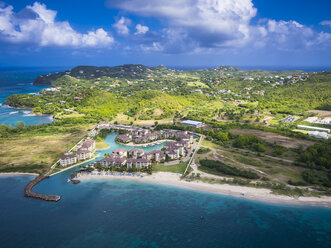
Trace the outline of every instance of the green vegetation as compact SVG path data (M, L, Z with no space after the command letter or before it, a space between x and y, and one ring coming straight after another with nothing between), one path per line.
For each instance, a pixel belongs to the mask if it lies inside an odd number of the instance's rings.
M209 160L200 160L200 164L201 166L199 168L204 171L204 170L217 172L222 175L223 174L224 175L237 176L250 179L258 179L259 177L257 174L249 170L239 169L238 168L227 165L219 161Z
M265 71L259 70L245 71L238 68L225 66L201 70L182 71L170 69L163 66L151 67L140 65L123 65L115 67L80 66L64 72L42 75L35 80L36 84L51 85L52 89L45 89L35 95L27 94L9 96L6 102L10 106L32 108L34 112L52 114L58 121L51 124L26 127L22 122L15 127L0 125L0 144L4 149L0 156L0 171L40 171L50 165L59 158L60 154L86 134L89 128L102 120L122 124L144 125L155 126L156 130L167 129L190 130L207 136L198 152L198 160L206 164L200 169L216 174L234 176L233 184L252 185L251 179L275 192L299 195L303 193L298 189L291 189L287 185L315 187L327 194L331 179L330 169L330 141L317 139L302 132L295 132L296 124L302 124L307 117L315 115L314 109L331 110L331 72L309 73L298 71ZM152 170L183 173L187 163L167 166L157 164ZM197 129L179 124L181 119L191 119L206 122L206 127ZM98 148L105 148L104 139L109 131L103 130L96 138ZM260 170L266 174L261 179L253 170ZM295 117L294 121L287 121L291 117Z
M96 139L96 149L99 150L105 149L109 148L109 146L102 138L98 137Z
M270 91L266 95L264 99L260 99L259 107L263 109L267 109L278 113L295 114L302 113L307 110L316 109L331 110L331 97L330 99L331 91L330 85L331 77L331 72L321 72L323 73L314 74L306 81L295 83L297 84L288 84Z
M233 143L233 146L239 148L246 148L259 152L265 152L266 150L265 146L262 144L264 143L263 140L253 135L249 134L245 134L236 138Z
M155 165L152 167L153 172L169 172L183 174L186 168L187 164L187 162L181 162L181 163L173 165L164 165L158 164L160 165Z
M0 125L0 145L1 149L0 154L0 172L29 172L40 173L44 171L57 161L63 153L72 147L88 133L88 131L92 126L88 120L80 119L71 119L52 123L33 126L26 126L22 123L14 127Z
M196 152L199 154L206 154L210 152L212 150L206 147L202 147Z

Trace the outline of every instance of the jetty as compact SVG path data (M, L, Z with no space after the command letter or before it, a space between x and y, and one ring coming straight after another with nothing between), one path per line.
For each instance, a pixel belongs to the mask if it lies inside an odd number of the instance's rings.
M33 187L43 180L49 177L48 175L39 175L26 186L24 190L24 196L27 197L38 199L46 201L54 201L56 202L60 200L61 198L60 196L56 195L50 195L37 193L32 191Z
M79 181L81 180L75 179L78 173L78 171L74 171L71 175L71 181L73 184L77 184L81 182Z

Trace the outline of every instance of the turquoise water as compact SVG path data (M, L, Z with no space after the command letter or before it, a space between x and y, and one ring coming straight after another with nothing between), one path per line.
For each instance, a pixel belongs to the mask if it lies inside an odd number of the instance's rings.
M0 69L0 124L13 125L17 124L20 121L24 122L27 125L34 125L38 124L49 123L53 121L52 117L48 115L31 115L31 110L11 108L7 106L2 105L6 100L7 97L13 94L24 94L35 93L47 87L43 86L35 86L32 84L34 80L38 75L46 73L58 71L56 68L39 68L35 69L13 68Z
M76 167L43 181L35 187L36 192L61 195L62 199L57 203L40 201L23 197L23 189L33 176L0 176L0 247L8 248L27 247L39 248L57 247L61 248L86 247L118 247L217 247L228 248L241 247L264 248L268 247L315 248L331 247L331 209L316 207L269 204L235 197L218 195L161 185L117 180L96 180L86 181L76 185L66 182L72 172ZM16 70L0 70L0 102L4 102L6 97L11 94L36 92L43 88L31 85L37 74L57 71L53 69ZM20 120L30 125L38 124L51 121L49 116L28 116L26 110L10 109L0 106L0 123L13 124ZM105 139L110 145L109 149L98 151L100 160L104 154L118 148L132 148L114 143L115 134L111 134ZM157 146L142 148L146 151L162 149L163 144Z
M127 150L129 150L135 147L136 146L130 146L118 144L119 143L115 142L116 133L111 133L113 134L109 134L105 139L105 142L109 144L111 146L107 149L98 151L95 153L101 155L99 156L104 156L105 153L109 154L112 151L116 149L123 148ZM161 150L166 142L162 142L162 143L158 145L148 146L146 147L138 146L136 147L142 149L146 152L149 152L155 150Z
M250 247L254 248L277 247L306 248L321 247L331 247L331 210L327 208L289 205L269 204L236 197L219 195L155 184L117 180L89 180L76 185L67 182L71 172L78 168L74 168L45 180L35 187L36 192L61 195L61 200L56 203L23 198L23 190L28 181L34 177L28 176L0 176L0 233L1 247L59 247L63 248L80 247L175 247L232 247ZM110 134L105 140L111 145L109 149L97 152L102 155L118 148L131 148L114 143L115 134ZM161 149L163 144L159 146L143 148L147 151L153 149Z

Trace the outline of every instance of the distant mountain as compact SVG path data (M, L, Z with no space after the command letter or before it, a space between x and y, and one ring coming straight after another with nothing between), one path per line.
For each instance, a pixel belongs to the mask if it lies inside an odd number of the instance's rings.
M150 72L157 70L168 70L165 66L152 67L148 67L143 65L135 64L127 64L113 67L82 66L78 66L70 70L62 72L52 73L40 75L36 78L33 84L36 85L50 85L59 78L65 75L68 75L80 79L91 79L106 76L106 77L131 78L139 79L143 78Z

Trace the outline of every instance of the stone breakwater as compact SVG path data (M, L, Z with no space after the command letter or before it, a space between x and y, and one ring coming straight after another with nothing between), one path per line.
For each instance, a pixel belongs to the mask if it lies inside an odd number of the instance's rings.
M25 197L29 197L46 201L54 201L56 202L60 200L61 198L60 196L56 195L50 195L37 193L32 191L33 187L43 180L49 177L48 175L41 175L39 176L38 176L27 185L24 190L24 195Z
M77 184L80 183L80 180L75 179L75 178L78 174L78 172L76 171L72 173L71 176L71 181L73 184Z

